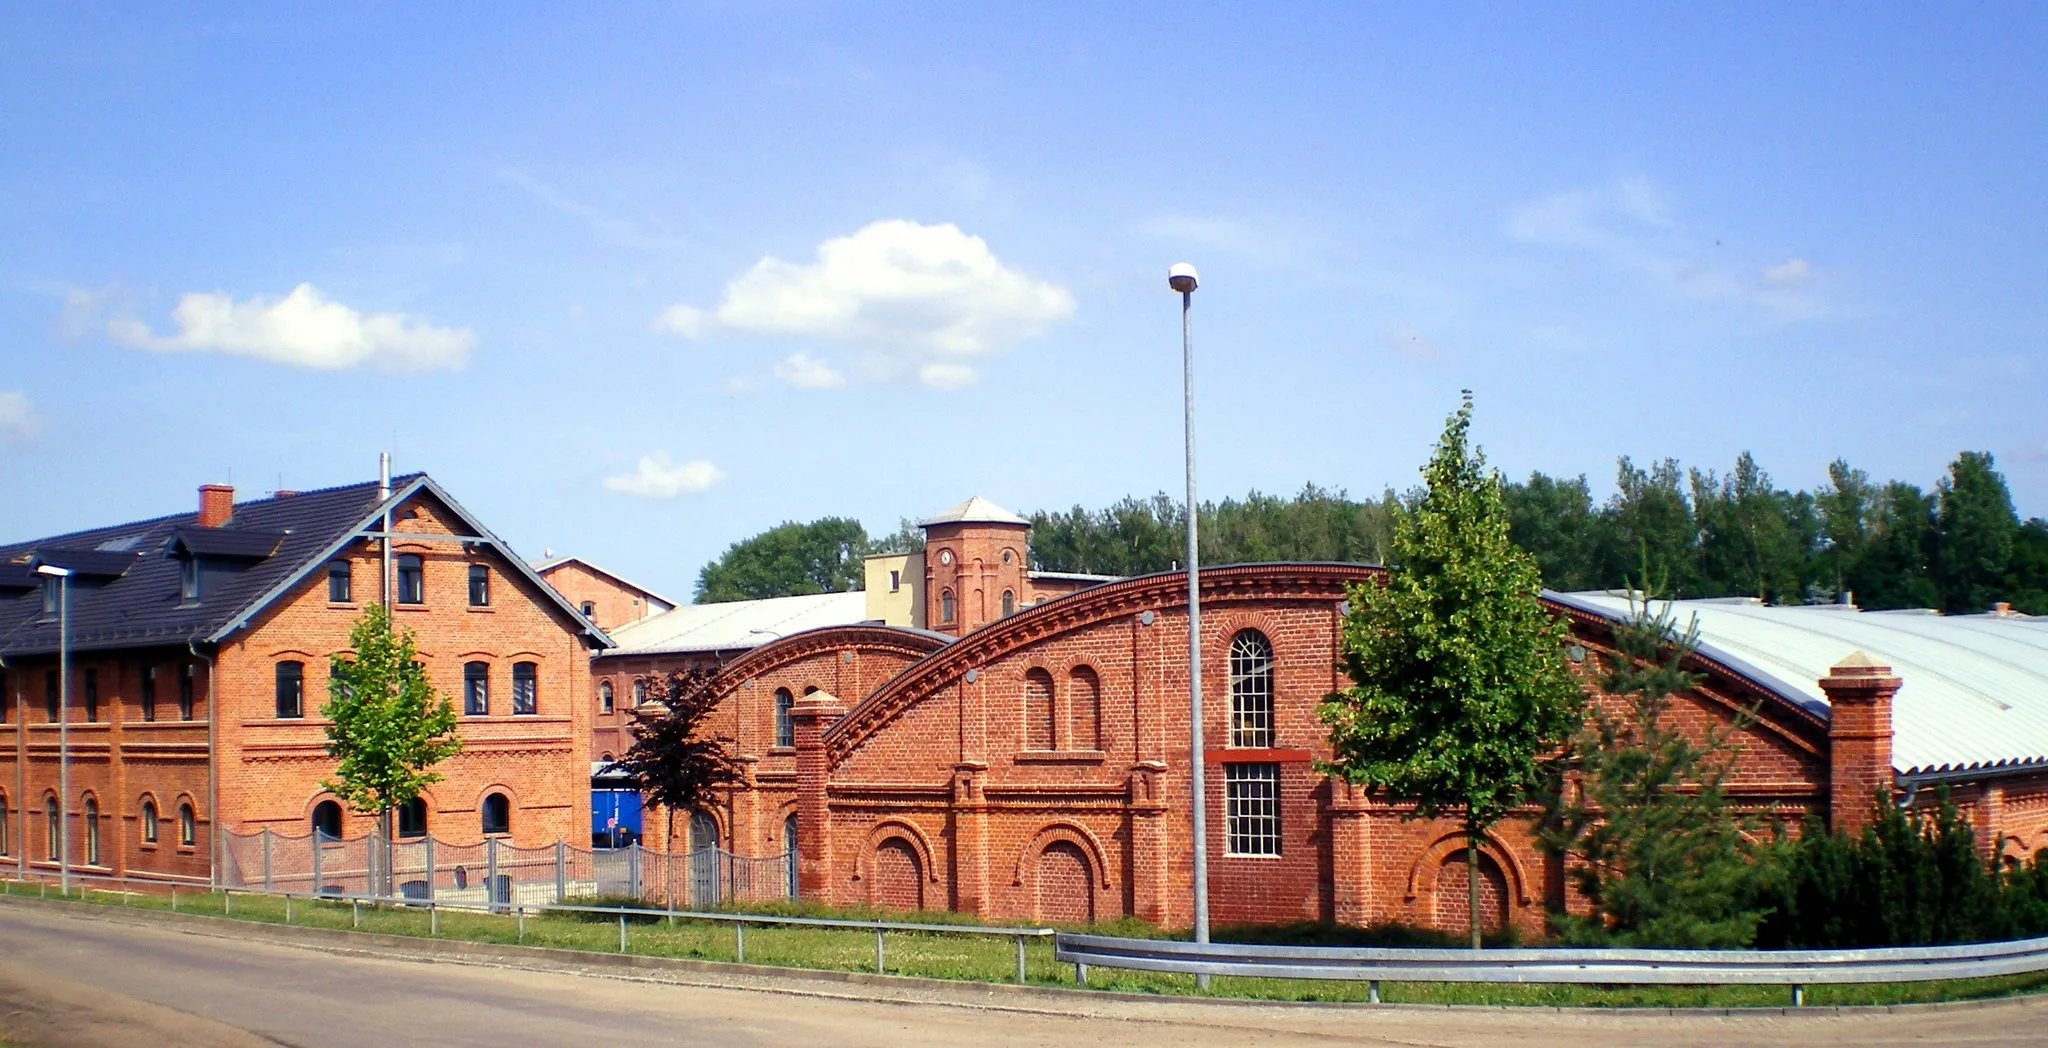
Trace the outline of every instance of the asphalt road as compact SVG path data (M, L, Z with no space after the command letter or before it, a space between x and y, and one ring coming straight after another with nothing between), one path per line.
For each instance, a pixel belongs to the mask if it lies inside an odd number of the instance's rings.
M220 1048L282 1044L303 1048L374 1048L412 1044L464 1046L827 1045L1293 1045L1481 1046L1509 1043L1547 1048L1592 1048L1599 1045L2037 1045L2048 1007L2028 999L1967 1008L1848 1013L1718 1016L1483 1009L1328 1007L1095 999L952 988L850 985L795 976L605 970L543 961L533 968L426 960L401 951L293 945L239 938L231 923L202 928L153 924L145 916L0 904L0 1034L24 1046L199 1045Z

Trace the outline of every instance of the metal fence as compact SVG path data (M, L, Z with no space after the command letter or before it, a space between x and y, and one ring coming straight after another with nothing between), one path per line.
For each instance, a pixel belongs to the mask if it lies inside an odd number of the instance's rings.
M2048 938L1936 947L1905 947L1851 950L1509 949L1486 950L1301 947L1134 939L1060 933L1055 937L1055 959L1075 965L1076 982L1086 983L1090 966L1214 976L1370 981L1375 1001L1380 981L1646 985L1780 985L1790 987L1795 1005L1803 1003L1805 985L1860 983L1897 983L1991 977L2048 970Z
M525 848L496 839L460 844L425 836L388 839L377 833L347 840L318 832L294 838L267 830L252 834L227 833L221 882L224 887L306 895L393 897L468 906L544 905L603 899L675 908L704 907L793 897L794 880L787 855L741 856L717 847L681 854L653 851L636 844L616 849L588 849L564 843Z

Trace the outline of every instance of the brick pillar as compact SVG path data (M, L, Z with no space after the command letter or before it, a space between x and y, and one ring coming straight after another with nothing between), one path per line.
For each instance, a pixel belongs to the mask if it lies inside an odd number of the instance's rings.
M1988 863L1992 859L1996 849L2003 837L2005 798L2005 788L2001 783L1991 782L1980 785L1977 801L1970 812L1976 846L1981 858ZM2017 858L2024 859L2028 856L2021 855Z
M1839 833L1859 833L1869 821L1876 790L1892 788L1892 699L1902 684L1887 665L1858 650L1836 665L1819 683L1830 702L1830 826Z
M1156 924L1166 923L1166 837L1164 824L1165 806L1161 797L1161 778L1167 767L1162 761L1142 761L1133 768L1128 785L1131 854L1129 891L1133 915Z
M801 897L829 901L832 882L829 816L827 789L829 762L820 737L846 711L837 698L820 690L799 698L790 711L797 769L799 867L798 876Z
M954 766L952 808L953 824L954 910L989 917L988 869L987 854L988 807L983 792L987 764L979 761L964 761Z
M1330 799L1332 883L1330 887L1334 920L1341 924L1364 926L1374 923L1367 790L1340 779L1331 779Z

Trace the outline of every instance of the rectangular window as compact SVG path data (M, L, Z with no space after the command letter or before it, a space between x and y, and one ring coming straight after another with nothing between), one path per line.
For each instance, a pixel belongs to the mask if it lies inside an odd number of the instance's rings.
M401 604L424 604L423 560L418 554L402 554L397 559L397 588L396 601Z
M791 713L793 705L793 697L789 690L785 688L776 690L774 697L774 718L775 746L785 748L794 747Z
M890 573L890 588L891 592L899 591L901 582L900 577L900 571L893 569Z
M537 713L537 669L536 664L529 662L516 663L513 669L513 691L512 698L514 715L533 715Z
M328 566L328 599L330 603L350 603L352 599L352 562L347 559L332 561Z
M45 704L47 720L53 724L59 720L61 683L58 671L52 670L45 673Z
M194 696L196 667L192 664L187 664L182 667L179 685L179 702L180 720L191 722L194 718Z
M1226 834L1227 854L1247 856L1276 856L1280 854L1278 799L1278 764L1225 764Z
M275 672L275 705L277 719L297 719L303 717L303 663L296 661L284 661L277 664Z
M9 675L0 671L0 724L6 723L8 718L11 696ZM5 823L5 814L4 809L0 809L0 825Z
M468 595L469 605L473 607L484 607L490 605L490 582L488 566L479 564L469 566L468 579Z
M99 721L99 693L97 672L95 668L88 668L83 671L83 682L85 717L86 722L95 723Z
M480 661L466 663L464 667L464 714L468 716L487 716L489 712L488 664Z
M198 603L201 598L201 576L199 559L194 555L182 561L180 571L182 603Z
M156 704L157 690L156 667L146 666L141 669L140 684L140 717L145 722L153 722L156 718Z

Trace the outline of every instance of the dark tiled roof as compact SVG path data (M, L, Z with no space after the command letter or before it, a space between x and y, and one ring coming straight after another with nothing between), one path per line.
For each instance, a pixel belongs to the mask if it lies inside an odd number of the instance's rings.
M16 581L13 576L38 560L74 568L71 615L74 649L89 650L199 641L229 626L257 600L323 554L378 508L377 483L369 482L235 504L231 519L219 529L198 528L195 512L0 546L0 583ZM58 639L57 623L43 618L39 591L0 584L0 656L55 652ZM204 569L199 603L181 604L180 556L186 549L199 551ZM419 475L393 479L393 491L401 491ZM105 573L116 564L127 568L117 576Z

